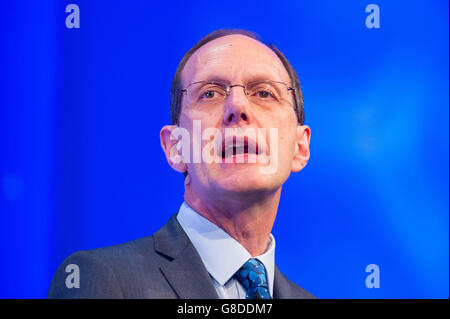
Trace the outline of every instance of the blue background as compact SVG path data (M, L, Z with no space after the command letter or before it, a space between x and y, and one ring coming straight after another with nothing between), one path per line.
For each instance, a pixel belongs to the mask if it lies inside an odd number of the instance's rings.
M64 258L75 251L120 243L151 234L162 226L178 209L183 197L183 177L168 167L159 144L159 128L169 122L170 84L177 66L184 53L202 37L217 28L236 27L253 30L282 50L299 74L305 97L306 122L312 129L311 158L306 168L289 179L284 188L273 233L276 239L276 262L287 276L320 298L449 298L449 292L449 82L448 1L379 1L381 29L365 28L367 1L181 1L72 1L80 6L81 29L67 29L65 8L69 1L42 0L33 2L3 1L0 7L0 298L45 298L53 274ZM365 266L373 263L380 267L380 289L367 289Z

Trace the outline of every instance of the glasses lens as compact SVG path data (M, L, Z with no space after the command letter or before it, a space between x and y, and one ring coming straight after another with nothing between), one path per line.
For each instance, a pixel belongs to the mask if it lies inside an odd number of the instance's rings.
M226 95L226 85L220 83L214 82L201 82L199 83L195 83L190 86L188 90L188 96L191 102L191 103L202 104L207 104L222 103Z
M247 93L250 100L255 103L260 104L275 104L280 103L286 97L287 89L283 84L275 82L267 81L260 81L256 82L252 82L247 84Z
M284 83L267 80L265 81L257 81L248 83L245 88L245 92L250 102L257 105L270 106L277 106L289 101L288 96L288 87ZM197 82L192 84L188 87L187 94L190 103L196 105L218 105L222 103L228 94L226 84L218 82Z

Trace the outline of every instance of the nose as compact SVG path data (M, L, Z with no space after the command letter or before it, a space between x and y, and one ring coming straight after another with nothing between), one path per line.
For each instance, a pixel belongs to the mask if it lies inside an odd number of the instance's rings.
M225 102L224 118L223 120L225 125L229 126L233 124L237 124L243 121L248 124L250 119L249 103L247 96L245 92L245 87L240 85L234 85L229 88L229 92Z

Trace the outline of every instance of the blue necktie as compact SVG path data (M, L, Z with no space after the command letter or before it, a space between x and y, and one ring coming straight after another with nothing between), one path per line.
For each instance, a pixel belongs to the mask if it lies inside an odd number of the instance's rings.
M235 273L234 277L243 285L247 292L246 299L271 299L267 279L266 271L264 265L257 259L251 258Z

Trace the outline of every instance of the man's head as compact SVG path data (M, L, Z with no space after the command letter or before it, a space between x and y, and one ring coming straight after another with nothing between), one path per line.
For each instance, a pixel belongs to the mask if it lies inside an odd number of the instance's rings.
M248 194L279 190L291 173L299 171L305 166L309 158L309 150L310 128L303 125L304 118L302 93L297 75L281 52L262 43L254 34L240 30L220 30L212 33L204 38L185 55L180 64L172 84L171 114L173 125L165 126L161 131L161 143L170 165L177 171L187 173L189 177L191 191L200 197L214 197L235 194ZM241 163L235 158L230 163L225 160L221 145L219 150L212 148L213 162L195 159L195 150L209 150L208 146L217 145L217 135L204 135L208 129L212 132L219 132L224 142L227 129L255 130L265 129L267 134L261 140L258 135L256 148L267 150L272 161L277 161L276 169L269 174L262 174L260 169L271 164L258 160L254 163L249 163L247 154L240 157L246 163ZM176 147L178 142L173 136L173 130L183 128L188 134L191 150L183 161L174 161L174 155L181 150ZM200 101L197 91L210 82L219 82L228 86L228 91L209 89L204 91ZM264 92L258 86L249 93L250 84L255 82L264 84ZM245 144L241 151L248 152L250 148L247 144L252 138L244 138ZM196 133L196 122L201 123L200 136ZM257 150L253 149L255 158L261 157ZM268 88L268 93L264 83L269 83ZM211 103L217 96L217 102Z
M264 44L258 35L252 32L240 29L220 29L210 33L204 37L185 54L179 64L172 82L171 93L171 120L173 125L178 125L182 102L182 91L184 88L182 81L182 73L187 62L194 53L201 47L207 43L224 36L231 35L243 35L256 40ZM290 77L290 83L295 89L295 102L298 121L299 125L303 125L305 120L303 101L303 96L299 79L296 72L284 55L274 44L270 43L265 45L275 53L283 64Z

